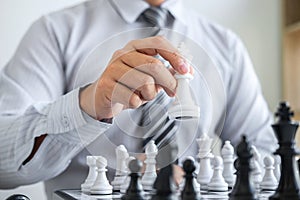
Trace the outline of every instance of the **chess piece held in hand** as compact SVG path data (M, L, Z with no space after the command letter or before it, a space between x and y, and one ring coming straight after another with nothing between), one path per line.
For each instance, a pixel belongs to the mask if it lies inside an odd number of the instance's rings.
M177 72L174 76L177 81L177 85L176 94L175 100L171 106L168 110L169 116L174 119L181 120L189 119L194 118L200 118L200 108L196 103L194 99L190 85L190 81L194 78L192 74L190 71L185 74L181 74ZM184 42L181 42L178 47L178 50L185 60L185 62L191 61L193 56L189 53L189 49L185 46Z
M171 118L181 120L193 118L199 118L200 116L200 107L195 103L191 90L189 82L193 79L193 77L190 73L182 74L177 73L173 76L177 79L177 88L175 100L171 106L168 110L169 115Z

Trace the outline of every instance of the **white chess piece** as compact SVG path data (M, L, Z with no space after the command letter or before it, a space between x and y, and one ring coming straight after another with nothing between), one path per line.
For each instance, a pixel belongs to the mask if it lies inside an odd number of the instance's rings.
M94 183L96 179L97 175L98 171L97 173L96 161L96 157L94 156L87 156L86 158L86 162L89 167L89 170L88 175L84 183L82 184L81 185L81 191L84 193L90 193L90 190Z
M215 156L213 162L214 169L213 171L213 175L209 183L208 184L208 190L211 191L220 192L224 192L228 191L228 185L225 180L223 176L222 177L223 167L223 161L221 157L219 156Z
M172 118L176 119L195 118L199 118L200 116L200 108L195 102L191 92L190 84L190 80L192 80L194 76L189 73L184 74L184 75L177 73L174 76L177 81L177 85L176 94L175 100L171 106L168 110L169 116ZM192 60L192 56L189 52L189 49L185 46L184 42L181 42L178 47L178 52L179 50L180 54L184 56L186 62Z
M278 185L278 183L277 179L274 174L274 160L272 156L267 156L264 158L265 172L264 176L260 185L261 190L275 191Z
M261 159L261 155L257 149L253 144L251 147L251 151L253 155L253 159L259 162Z
M125 173L126 171L126 177L123 183L120 188L120 192L122 193L126 193L126 191L130 183L130 175L129 177L130 172L128 166L130 162L131 161L137 158L134 158L136 157L131 156L127 158L125 162L126 164Z
M143 162L146 164L146 168L143 176L141 182L144 189L145 190L151 191L153 189L153 185L155 180L157 176L156 169L156 159L155 159L158 153L158 151L157 146L156 146L154 141L152 139L147 145L145 151L146 156L146 160Z
M114 179L111 184L112 184L113 188L115 191L119 191L121 186L124 182L126 178L126 174L127 175L125 170L126 168L126 160L129 156L127 150L124 145L120 145L115 149L116 153L117 164L116 167L116 173Z
M197 176L197 180L200 185L202 190L206 190L207 188L207 184L210 182L213 172L211 164L211 160L213 157L211 150L212 139L207 136L208 135L204 133L197 141L199 150L198 151L198 156L200 159L200 164L199 171Z
M259 190L261 181L262 181L262 173L260 164L260 160L261 156L256 147L252 145L251 148L251 150L253 154L253 156L250 162L251 168L252 168L251 177L254 184L256 190Z
M193 79L193 77L190 73L182 74L176 73L174 76L177 81L177 85L176 94L175 100L168 110L169 116L174 119L185 118L199 118L200 116L200 107L196 104L192 95L189 82Z
M278 183L280 181L281 171L281 159L279 155L274 155L274 161L275 161L274 165L275 169L274 170L274 174L277 179Z
M96 179L92 187L91 188L91 194L98 194L102 195L107 194L112 194L112 189L114 188L110 185L106 176L106 174L107 168L106 170L107 165L107 161L104 157L100 156L97 156L96 162L97 170L98 174Z
M225 143L223 146L221 150L221 154L223 159L224 167L223 172L223 176L229 187L232 188L234 185L236 178L235 171L233 167L234 165L234 148L231 144L230 141L225 141Z

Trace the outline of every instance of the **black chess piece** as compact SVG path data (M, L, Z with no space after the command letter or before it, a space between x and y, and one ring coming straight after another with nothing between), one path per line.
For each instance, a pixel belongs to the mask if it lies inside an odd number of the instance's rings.
M6 199L7 200L30 200L27 196L20 194L15 194L11 196Z
M155 193L153 195L151 199L154 200L176 200L178 199L177 195L176 195L173 187L175 186L173 178L173 163L176 163L177 161L178 146L176 140L172 141L166 146L161 149L160 149L159 153L156 158L158 167L160 167L161 168L154 183L153 188Z
M156 179L153 186L155 193L152 197L151 200L178 200L177 196L175 193L174 188L173 171L173 165L171 164L161 169L160 170Z
M300 159L298 159L297 162L298 169L300 172ZM300 173L299 174L300 176ZM299 178L300 178L300 177L299 176Z
M166 140L170 143L168 143L163 147L159 148L159 151L157 157L156 155L157 167L161 169L173 163L173 164L177 162L178 156L178 145L176 139L177 138L173 135L170 139L171 140ZM177 134L176 132L175 134Z
M194 176L194 172L196 168L193 160L189 159L186 159L183 164L183 169L185 173L185 184L183 189L181 193L181 196L182 200L200 200L201 198L199 193L195 191L195 188L193 182L195 177Z
M272 125L274 131L278 140L279 147L274 154L280 155L281 159L281 174L279 184L277 188L275 193L268 199L273 200L300 200L299 181L299 176L298 169L296 164L295 155L300 155L295 149L295 135L298 127L298 123L290 119L294 114L290 109L289 105L285 102L281 102L279 107L275 115L278 119L277 123Z
M144 193L142 189L142 186L139 180L139 179L141 175L140 171L142 167L142 162L137 159L133 159L135 160L130 161L128 167L130 171L131 172L129 176L131 177L130 183L126 192L122 197L121 199L124 200L144 200Z
M254 190L252 184L249 179L249 174L251 170L250 165L250 159L254 156L252 155L250 146L246 138L246 136L242 136L242 141L238 144L236 152L237 152L238 159L236 159L234 164L237 171L236 173L237 177L236 182L229 197L230 200L253 200L255 199Z

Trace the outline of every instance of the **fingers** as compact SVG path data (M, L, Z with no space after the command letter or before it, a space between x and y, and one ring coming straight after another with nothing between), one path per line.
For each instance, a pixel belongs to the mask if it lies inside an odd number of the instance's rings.
M123 63L121 59L111 64L109 71L109 76L116 82L121 84L138 95L140 96L141 100L148 101L154 99L158 92L158 88L154 79L151 75L148 74L131 67L125 63Z
M193 72L175 47L163 37L158 36L154 37L131 41L122 49L115 52L107 67L95 85L96 89L95 96L95 114L97 118L105 118L115 116L124 109L129 108L137 108L147 101L154 99L159 91L159 90L164 89L169 96L174 96L176 91L177 83L173 75L177 72L182 73ZM172 68L167 69L160 60L153 56L158 54L170 63ZM90 100L92 97L92 92L88 90L90 94ZM85 105L83 100L83 105Z
M106 107L110 107L113 105L118 103L124 105L125 108L137 108L143 104L144 102L135 92L122 84L109 79L104 80L103 78L99 80L97 86L97 90L102 92L103 96L100 96L101 100L101 102L105 104Z
M174 181L177 186L179 186L183 179L184 173L183 169L179 166L177 165L173 165L173 175Z
M143 101L138 94L134 93L133 91L129 89L125 86L119 83L116 83L114 90L114 92L112 98L112 103L119 103L123 104L126 108L136 108L140 107L143 103Z
M139 52L134 51L129 53L122 57L122 62L128 66L135 66L135 69L139 71L144 74L146 74L150 77L152 77L154 81L153 84L155 84L161 86L166 92L169 96L174 96L177 82L172 74L163 64L162 62L155 58L151 56L143 54Z
M134 40L129 43L125 46L123 50L128 52L129 51L136 51L149 55L153 56L154 55L159 54L165 59L170 62L171 66L178 72L183 74L189 72L189 66L183 57L182 58L180 54L178 51L168 40L161 36L154 36L156 37L151 37L139 40Z

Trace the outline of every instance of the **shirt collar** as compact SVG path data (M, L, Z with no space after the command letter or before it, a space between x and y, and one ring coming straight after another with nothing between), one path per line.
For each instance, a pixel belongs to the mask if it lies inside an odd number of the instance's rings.
M127 23L131 23L135 22L142 12L149 7L149 4L143 0L111 0L111 1L114 6L116 10Z
M166 0L162 5L162 7L167 9L173 15L175 19L180 21L182 24L186 25L186 21L185 18L186 14L184 10L184 5L182 4L182 0Z
M128 1L124 0L111 0L111 1L114 6L116 10L127 23L132 23L136 21L143 11L150 7L150 6L146 1L142 0L130 0L130 4ZM184 20L184 14L182 2L181 0L166 0L161 6L166 9L176 18L174 19L180 20L185 26L186 24L186 20Z

